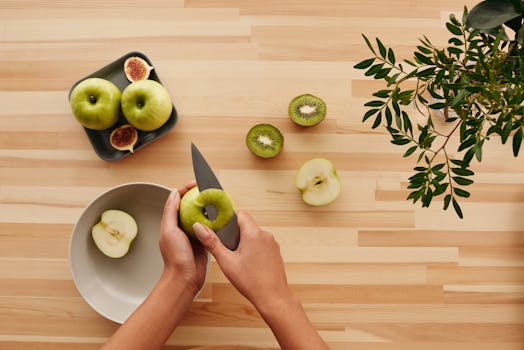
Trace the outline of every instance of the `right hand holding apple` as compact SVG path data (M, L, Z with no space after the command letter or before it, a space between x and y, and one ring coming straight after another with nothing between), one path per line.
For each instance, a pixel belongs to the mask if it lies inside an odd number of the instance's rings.
M263 311L282 301L286 302L293 296L288 286L284 265L279 246L271 233L261 229L247 212L238 211L238 222L240 230L240 241L237 251L232 251L223 245L217 235L211 229L198 223L193 226L195 234L202 244L214 257L227 278L259 311Z

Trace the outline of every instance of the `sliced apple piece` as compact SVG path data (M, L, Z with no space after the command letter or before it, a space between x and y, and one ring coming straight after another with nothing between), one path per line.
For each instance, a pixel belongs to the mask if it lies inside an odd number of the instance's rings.
M322 158L315 158L304 163L298 171L295 180L296 185L301 192L303 201L309 205L320 206L328 204L334 201L339 196L341 189L341 183L335 168L329 160Z
M99 250L107 256L113 258L118 258L122 257L128 253L131 244L137 235L138 229L136 222L132 216L125 212L120 210L107 210L102 213L100 222L93 226L92 231L92 237Z

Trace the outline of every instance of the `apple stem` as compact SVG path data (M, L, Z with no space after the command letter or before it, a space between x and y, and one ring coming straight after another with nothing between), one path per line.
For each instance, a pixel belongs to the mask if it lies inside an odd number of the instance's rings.
M90 102L94 104L94 102L95 104L97 100L95 96L91 95L89 97Z

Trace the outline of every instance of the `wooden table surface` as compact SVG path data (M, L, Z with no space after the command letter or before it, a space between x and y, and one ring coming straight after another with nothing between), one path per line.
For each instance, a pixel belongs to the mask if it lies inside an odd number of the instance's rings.
M397 56L406 59L424 33L438 46L447 43L445 20L451 11L460 14L464 3L455 0L345 1L275 0L29 1L1 0L0 11L0 349L97 349L119 326L94 312L77 292L69 270L68 244L73 225L87 204L101 192L124 182L145 181L175 187L192 178L189 144L194 140L211 163L239 208L249 210L259 224L274 233L281 246L290 285L303 302L308 315L331 349L468 349L497 350L524 349L524 164L495 138L486 147L483 164L477 165L472 197L463 204L465 219L459 220L452 211L444 212L438 199L426 210L407 202L406 184L415 159L402 159L404 148L392 145L383 129L372 130L360 122L370 93L381 87L351 67L370 55L359 33L377 36L396 50ZM109 163L98 158L79 124L74 120L66 97L70 86L77 80L134 49L149 55L179 111L179 122L169 134L119 162ZM165 348L186 349L195 346L237 344L277 348L276 342L256 311L233 289L213 261L204 290ZM331 159L343 180L343 192L335 203L319 209L304 205L294 185L295 172L303 162L315 156ZM282 130L286 144L280 157L270 160L256 159L243 144L247 130L256 123L272 123ZM325 99L329 111L325 122L308 130L294 126L287 117L288 101L301 93L312 93ZM471 8L475 1L464 2Z

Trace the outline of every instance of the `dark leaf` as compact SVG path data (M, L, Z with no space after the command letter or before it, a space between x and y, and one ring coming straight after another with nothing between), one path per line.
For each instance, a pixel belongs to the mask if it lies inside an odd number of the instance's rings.
M502 128L501 139L502 144L505 144L510 135L510 134L512 130L512 123L510 119L509 121L507 121L503 129Z
M462 160L450 159L450 160L452 163L461 167L464 167L464 162Z
M403 139L392 140L391 143L398 145L404 145L409 143L412 142L408 139L403 138Z
M451 194L447 194L444 199L444 205L443 209L446 210L447 210L448 207L450 203L452 197Z
M392 120L392 114L390 109L389 106L386 106L385 111L385 115L388 127L389 126L391 126Z
M438 110L443 108L446 107L446 104L441 102L437 102L437 103L430 104L428 107L432 109Z
M522 127L520 127L514 135L513 138L513 153L515 157L517 157L521 146L523 134L522 129Z
M402 111L403 120L404 124L404 130L412 135L413 135L412 128L412 124L409 118L409 117L406 112Z
M381 98L385 98L389 97L391 90L384 89L386 90L380 90L372 94L373 96Z
M384 105L385 102L383 101L378 100L374 100L374 101L367 102L364 106L371 107L379 107L383 105Z
M476 139L473 137L470 138L461 143L458 149L459 152L465 149L470 147L476 143Z
M365 76L371 76L375 74L379 71L381 70L384 65L383 63L379 63L372 66L365 72Z
M446 25L447 28L452 34L457 35L462 35L462 32L461 28L448 22Z
M382 112L378 113L372 126L372 129L374 129L378 127L381 123L382 117L382 113L380 113Z
M461 197L468 198L470 195L471 194L467 191L455 187L454 189L454 193L459 196Z
M447 49L450 54L460 55L464 53L464 51L462 49L454 47L448 47Z
M445 164L443 163L439 163L441 164L438 164L434 166L431 168L432 172L435 172L443 168Z
M375 74L374 79L381 79L387 76L390 72L392 68L385 68L380 70Z
M487 1L483 1L478 4L472 9L467 17L467 24L472 27L479 29L490 29L499 26L512 19L521 15L514 7L512 0L489 0Z
M384 59L386 58L386 54L387 50L386 49L382 43L379 38L376 38L376 40L380 53L380 54Z
M432 60L428 57L418 52L415 52L414 54L416 59L419 63L429 65L433 65L433 64Z
M368 47L372 53L376 55L376 53L367 37L363 34L361 34L365 41Z
M421 53L426 54L431 54L432 52L431 50L423 46L417 46L417 48Z
M411 147L404 153L403 157L407 157L411 155L411 154L415 152L418 147L419 146L413 146Z
M374 63L375 59L376 58L369 58L371 59L366 59L358 63L354 66L354 68L359 69L365 69L369 67Z
M462 219L463 218L463 214L461 209L458 203L455 199L456 198L452 198L453 206L455 210L455 211L459 217L460 218Z
M436 196L440 195L445 192L448 186L448 183L445 183L441 185L435 187L435 189L433 193L434 196Z
M373 115L379 112L379 109L370 109L372 110L368 110L365 114L362 121L364 122Z
M474 181L463 177L454 176L456 177L452 177L454 181L458 184L462 186L467 186L472 184L473 182Z
M474 175L474 172L468 169L460 168L451 168L451 171L457 175L462 176L470 176Z
M395 62L395 56L393 51L390 47L388 50L388 55L387 53L388 58L392 65L393 64L394 66Z

